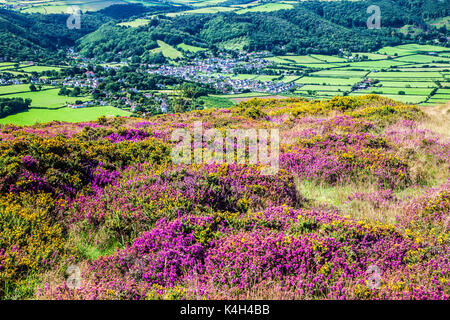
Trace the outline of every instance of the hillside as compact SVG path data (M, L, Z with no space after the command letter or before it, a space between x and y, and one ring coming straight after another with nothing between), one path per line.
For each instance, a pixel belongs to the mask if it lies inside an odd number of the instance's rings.
M379 0L374 3L380 6L382 13L382 30L367 30L366 21L368 17L366 9L374 1L304 1L290 5L289 9L271 11L254 9L243 11L221 12L207 9L203 15L195 6L162 3L152 4L115 4L94 13L90 12L83 13L83 27L79 30L69 30L66 26L67 14L32 14L0 9L0 57L13 58L18 60L55 58L59 49L71 46L84 35L90 35L79 41L79 49L88 57L99 56L106 60L118 59L117 53L121 51L121 57L141 56L146 60L151 60L150 53L144 51L156 48L155 41L160 40L174 46L185 42L190 45L208 48L212 46L224 49L257 51L268 50L276 54L289 53L303 54L312 53L335 54L342 48L358 52L367 52L376 50L383 46L414 42L436 44L430 39L442 39L441 45L447 44L445 39L449 31L433 24L440 19L449 16L449 9L441 2L403 0L404 1ZM116 23L142 16L152 17L149 23L131 29ZM231 1L220 4L226 8L233 5L246 6L246 1L236 2ZM415 33L405 33L404 28L413 28Z

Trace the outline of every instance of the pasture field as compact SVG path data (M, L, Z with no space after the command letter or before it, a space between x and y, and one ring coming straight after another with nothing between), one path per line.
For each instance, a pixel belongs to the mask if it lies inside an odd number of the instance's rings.
M347 61L343 58L335 56L322 55L318 54L312 54L311 57L312 57L319 60L326 62L344 62Z
M343 96L343 93L345 92L335 91L319 91L311 93L301 90L299 90L294 92L294 93L299 94L307 94L311 96L311 98L324 98L329 99L330 97L339 96Z
M76 100L87 101L91 99L89 96L85 97L74 97L62 96L58 95L59 88L51 88L45 89L45 88L41 91L31 92L28 87L28 85L18 85L21 86L26 86L26 92L20 93L13 93L5 95L0 96L2 98L14 98L16 97L25 99L27 98L32 99L31 108L55 109L60 108L68 104L73 104ZM19 88L13 90L21 89Z
M361 92L368 93L373 93L385 95L395 95L399 94L400 91L403 91L406 95L410 95L427 96L431 93L433 89L431 88L411 88L379 87L372 87L369 89L358 90Z
M427 22L431 23L430 24L435 26L439 28L445 25L448 30L450 27L450 17L442 17L444 18L433 19Z
M307 76L299 79L295 81L295 83L300 84L309 84L326 85L330 85L334 86L339 85L353 85L357 83L362 79L360 78L347 78L325 77Z
M332 91L339 92L339 90L342 91L349 91L351 90L351 86L341 86L335 85L337 86L327 85L313 85L309 84L301 87L298 91L305 91L309 90L318 91Z
M301 68L320 69L326 69L339 67L340 66L335 64L329 63L303 63L299 64L291 65L294 66L294 69Z
M127 116L131 113L111 106L100 106L98 107L93 107L78 109L73 109L66 107L58 109L40 109L32 108L27 111L8 116L0 119L0 124L30 125L38 123L45 123L53 121L76 122L92 121L101 116Z
M384 94L381 96L387 97L396 101L399 101L405 103L414 104L424 103L427 97L425 96L418 96L398 95L384 95ZM361 96L367 94L367 92L354 92L349 95L351 96Z
M38 73L46 71L61 71L62 69L61 67L43 66L35 65L37 66L28 66L17 69L20 71L28 72L38 72Z
M346 70L332 69L330 70L324 70L316 72L313 74L316 76L330 77L347 78L354 77L352 78L362 77L368 74L368 72L366 71L358 71Z
M254 76L253 80L256 80L264 82L267 81L272 81L276 78L279 78L279 76L265 75L259 75L255 77Z
M207 0L201 1L203 0L198 0L194 2L190 1L174 0L176 1L172 1L176 3L188 4L194 7L195 7L216 6L221 4L222 3L228 1L226 0Z
M295 63L299 64L306 63L322 63L324 62L320 60L311 56L303 56L288 55L284 56L278 56L276 57L287 62L288 63Z
M194 53L196 52L208 50L208 49L195 46L190 45L182 43L178 45L177 44L177 48L181 49L185 51L193 52Z
M29 86L31 86L28 84L17 84L19 85L14 85L0 86L0 92L1 98L4 94L5 95L22 92L30 92Z
M285 76L280 80L282 81L288 83L286 82L291 82L296 80L299 79L299 76Z
M275 69L307 72L293 81L299 86L293 94L311 98L326 98L331 94L342 95L344 91L352 92L352 95L360 95L370 93L377 93L388 96L401 102L429 104L434 101L433 96L440 101L444 99L450 100L446 95L439 94L440 90L450 90L450 49L429 45L410 44L394 47L386 47L379 50L375 53L352 53L352 57L319 55L315 54L303 56L285 55L266 58L275 64ZM365 79L371 79L374 85L367 85L365 89L358 88ZM354 60L361 57L369 60L356 61ZM435 93L434 88L441 88Z
M191 10L177 12L167 13L166 16L171 17L179 16L180 15L199 14L206 14L222 12L227 12L236 10L236 8L227 7L223 7L217 6L219 7L208 7Z
M235 101L228 98L214 96L208 95L210 96L204 96L198 99L201 101L203 101L204 105L203 105L205 109L216 108L228 108L233 106L237 103Z
M157 40L157 42L159 46L160 47L152 50L154 52L161 52L166 58L173 59L180 58L183 56L182 53L172 46L160 40Z
M250 12L269 12L281 10L288 10L293 8L293 5L289 3L266 3L268 4L264 4L256 6L243 9L236 11L237 14L244 14Z
M122 22L117 25L123 26L135 28L142 26L148 25L149 21L148 19L137 19L130 21L126 22Z
M424 63L445 62L450 62L450 58L442 57L441 56L427 55L417 54L419 55L403 56L405 57L396 58L395 61L407 62L418 63Z
M380 85L381 83L382 87L408 88L433 88L437 85L433 82L429 82L423 81L425 82L417 81L404 82L398 81L391 81L388 79L384 79L379 82Z
M29 88L29 84L19 84L21 85L0 86L0 98L20 98L32 100L29 111L27 111L11 115L0 119L0 124L31 125L37 123L43 123L52 121L81 122L94 120L103 115L108 116L126 116L131 114L126 111L109 106L83 108L79 109L72 109L65 106L74 103L78 100L83 101L88 101L93 98L89 96L71 97L58 95L59 88L44 86L41 91L31 92Z
M392 60L376 60L372 61L363 61L347 63L341 66L347 66L351 67L356 68L371 70L379 70L385 68L391 68L395 66L400 66L405 65L408 63Z
M75 0L65 0L53 1L47 0L49 1L30 2L26 2L27 6L20 9L20 11L28 13L37 13L48 14L63 13L67 13L68 8L72 6L78 6L83 12L90 11L97 11L105 8L111 5L116 4L125 4L129 2L122 0L93 0L89 1ZM15 1L20 2L25 3L25 1Z

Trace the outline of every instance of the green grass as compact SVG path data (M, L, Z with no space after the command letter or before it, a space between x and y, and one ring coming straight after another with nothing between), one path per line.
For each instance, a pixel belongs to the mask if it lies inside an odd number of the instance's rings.
M331 68L338 67L338 65L329 63L303 63L299 64L295 64L294 66L303 68L320 69L327 69Z
M327 85L326 86L322 85L313 85L307 84L298 89L297 91L306 91L310 90L317 91L330 91L339 92L340 89L342 92L351 90L351 86L347 86Z
M387 95L383 94L383 96L390 98L394 100L399 101L405 103L410 103L415 104L420 103L426 100L427 97L425 96L418 96L398 95ZM367 94L367 92L357 91L359 92L354 92L349 95L353 96L363 95Z
M447 29L450 29L450 17L446 17L435 19L429 20L428 23L435 26L439 28L445 25Z
M43 66L26 66L28 67L23 67L19 69L19 71L30 72L37 72L39 73L45 71L61 71L62 68L61 67Z
M235 79L244 80L248 79L252 79L256 77L258 75L252 74L238 74L234 75L228 75L230 78ZM225 74L223 74L223 76L228 76Z
M306 63L312 64L310 63L322 63L324 62L320 60L310 56L299 56L291 55L288 55L284 56L277 56L278 58L286 61L289 63L295 63L299 64Z
M288 10L293 8L293 4L283 3L268 3L266 4L260 5L243 9L236 11L237 14L244 14L250 12L271 12L281 10Z
M386 47L382 48L376 52L383 54L392 55L392 56L396 54L400 56L405 55L424 52L436 52L449 51L449 49L448 48L430 45L409 44L405 45L402 45L394 47Z
M432 87L430 88L436 87L436 84L432 81L425 82L417 81L402 82L396 81L390 81L389 79L385 79L379 82L384 87L386 87L407 88L408 86L412 88L427 88Z
M376 93L384 95L395 95L399 94L399 91L403 91L406 95L421 96L428 96L431 92L434 89L430 88L402 88L382 87L373 87L369 89L359 90L357 92Z
M64 108L52 110L38 109L31 109L28 111L8 116L4 118L0 119L0 124L30 125L37 123L44 123L54 121L79 122L92 121L103 115L108 116L126 116L131 114L126 111L109 106L103 106L101 107L95 107L79 109Z
M247 93L234 94L216 95L211 95L211 97L228 98L230 99L235 98L242 98L257 97L270 96L271 94L266 93L254 92L251 92Z
M369 72L363 71L356 71L344 70L344 71L336 69L331 69L333 70L324 70L311 73L311 75L317 76L332 77L345 78L349 78L353 77L353 78L366 76L365 75Z
M225 12L237 10L235 8L227 7L205 7L207 8L203 8L185 11L168 13L167 16L172 17L178 16L180 15L199 14L208 14L221 12Z
M306 91L299 90L294 93L305 97L318 98L324 98L328 99L331 97L338 96L342 96L343 94L343 92L335 91L319 91L315 93L317 94L310 94Z
M304 84L333 85L350 85L350 86L361 81L361 78L347 78L345 79L341 78L319 77L313 77L307 76L309 77L304 77L299 79L295 81L295 83Z
M120 23L117 25L128 27L136 28L142 26L144 26L148 24L150 20L146 19L134 19L136 20L125 22Z
M376 60L374 61L363 61L348 63L347 63L342 66L347 66L355 68L363 69L368 70L377 70L386 68L390 68L394 66L399 66L404 65L407 63L393 60Z
M273 79L278 78L279 78L279 76L265 75L259 75L252 79L255 80L263 82L268 81L273 81Z
M52 109L59 108L67 104L73 103L77 100L86 101L91 99L91 97L74 97L62 96L58 95L59 89L55 88L39 91L34 92L30 92L28 87L28 92L22 93L17 93L0 96L0 97L5 98L10 98L19 97L25 99L27 98L32 99L31 107L46 108ZM18 88L14 90L21 89Z
M0 86L0 97L4 98L7 97L3 95L8 94L9 94L21 92L30 92L29 86L31 85L27 84L20 84L18 85L12 85L4 86Z
M199 98L199 100L204 102L204 107L205 109L214 108L227 108L231 107L237 103L225 97L211 96L204 96Z
M448 58L438 56L417 54L417 55L406 56L398 58L395 59L395 61L407 62L418 63L432 63L436 61L445 61L450 62L450 59Z
M172 2L178 2L191 5L194 7L200 7L211 6L215 6L223 2L228 1L226 0L198 0L194 2L190 1L176 1L176 0Z
M178 45L177 44L177 48L181 49L185 51L193 52L194 53L196 52L208 50L208 49L195 46L190 45L182 43Z
M175 48L168 44L160 40L157 40L157 42L159 46L160 47L152 50L154 52L161 52L166 58L173 59L180 58L183 56L182 53Z
M408 78L415 79L420 78L422 82L423 80L421 79L438 79L436 80L442 79L442 75L438 72L432 72L434 71L426 72L403 72L399 71L401 72L376 72L378 73L373 72L369 74L369 77L378 79L381 78L392 78L396 79L401 78Z
M346 62L346 59L339 57L335 56L323 55L315 54L313 54L310 56L316 59L321 60L325 62Z
M281 80L281 81L286 82L291 82L298 79L300 77L298 76L284 76Z

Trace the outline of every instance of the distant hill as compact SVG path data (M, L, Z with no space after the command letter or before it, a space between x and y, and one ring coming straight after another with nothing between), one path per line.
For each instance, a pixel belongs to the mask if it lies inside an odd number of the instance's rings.
M445 45L445 33L429 26L425 19L449 16L449 10L444 2L419 0L380 0L378 1L310 1L300 2L291 9L271 12L251 12L244 14L237 14L233 12L225 12L210 14L189 14L172 17L154 17L149 24L132 29L114 25L104 26L81 40L78 47L89 57L98 56L109 59L119 52L124 56L142 55L142 48L149 49L154 48L156 40L161 40L174 46L182 42L205 47L215 47L229 49L243 49L251 51L268 50L278 54L291 52L299 54L314 53L335 54L342 48L354 51L371 51L387 45L395 45L411 42L427 43L434 39L441 39ZM369 16L365 10L372 4L380 5L383 27L379 30L368 30L366 23ZM419 27L423 32L413 35L400 32L400 27L411 25Z

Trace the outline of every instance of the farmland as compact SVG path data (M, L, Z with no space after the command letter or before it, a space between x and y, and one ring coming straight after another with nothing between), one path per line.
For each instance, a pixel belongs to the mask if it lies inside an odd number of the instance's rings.
M48 85L44 85L37 91L32 92L30 89L30 84L15 84L13 85L4 85L0 86L0 98L16 98L31 99L32 101L28 111L8 116L0 119L0 124L32 125L36 123L42 123L54 121L79 122L94 120L101 116L126 116L130 114L129 112L109 106L94 107L79 109L72 109L67 107L67 105L80 101L84 102L93 99L89 96L68 97L58 94L59 88ZM33 72L39 73L45 71L60 71L62 67L35 65L27 65L19 64L18 68L13 64L2 63L3 67L2 72L6 72L18 75L26 76Z
M371 29L366 23L369 1L211 0L0 0L0 300L177 300L188 308L161 307L168 319L180 319L213 317L214 307L194 307L199 299L204 306L212 300L237 301L241 318L284 318L269 303L243 305L241 300L343 300L450 300L450 50L449 9L442 0L376 0L382 12L382 27ZM75 5L82 9L81 27L71 28L64 11ZM322 315L323 309L315 303L313 313ZM157 304L144 304L152 314ZM302 304L296 311L305 314Z
M154 53L160 52L166 57L170 59L174 59L183 57L182 53L175 48L164 42L160 40L157 41L157 42L159 46L158 48L152 50L152 52L156 52Z
M300 56L275 56L267 59L274 63L276 67L302 71L308 69L307 74L296 79L295 83L301 86L293 93L310 98L324 98L339 95L358 95L370 93L382 94L404 102L428 104L438 101L443 102L450 100L449 96L442 90L446 90L449 77L450 61L445 55L450 53L448 49L434 46L408 45L383 48L372 54L358 53L351 54L345 59L341 56L312 55ZM364 61L352 61L364 57Z
M28 98L32 100L31 107L28 111L8 116L0 119L0 124L6 124L11 123L21 125L31 125L37 123L42 123L54 121L79 122L86 121L92 121L103 115L108 116L125 116L130 114L129 112L108 106L84 108L82 109L72 109L64 106L75 103L75 101L87 101L91 99L90 97L70 97L58 95L58 88L44 87L42 91L30 92L28 85L13 85L11 86L0 86L0 98L13 98L17 97L25 99Z

